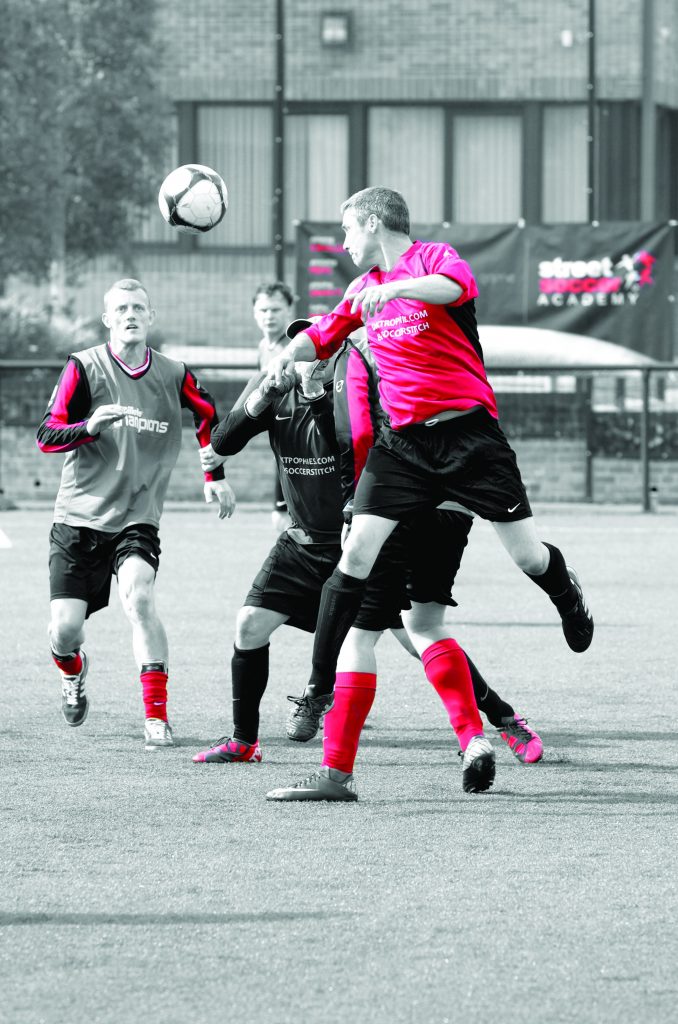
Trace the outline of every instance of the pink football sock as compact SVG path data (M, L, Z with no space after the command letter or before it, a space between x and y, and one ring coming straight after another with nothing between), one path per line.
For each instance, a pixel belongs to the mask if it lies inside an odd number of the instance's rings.
M143 665L140 677L146 719L155 718L167 721L167 684L168 676L167 672L156 669L149 669Z
M372 706L376 693L376 673L339 672L336 676L333 708L324 718L323 757L322 766L352 773L362 729Z
M465 750L472 736L484 733L474 695L472 681L465 654L454 639L449 638L435 642L423 652L422 661L426 675L440 697L448 713L450 721L458 738L462 750Z
M66 675L77 675L82 671L83 663L79 650L65 655L58 654L52 651L52 658L59 669Z

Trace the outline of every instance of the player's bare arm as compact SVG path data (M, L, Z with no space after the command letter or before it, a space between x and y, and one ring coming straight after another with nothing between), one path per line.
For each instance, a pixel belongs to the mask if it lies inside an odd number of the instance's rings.
M304 332L300 332L295 337L278 356L274 357L270 362L267 369L266 379L271 380L278 388L282 383L285 376L294 380L294 362L299 361L314 361L317 357L315 346L309 336Z
M398 298L411 299L441 305L446 305L454 302L462 296L462 287L450 278L440 274L434 274L416 278L406 278L366 287L355 293L352 297L351 313L360 312L364 320L380 312L389 301Z
M106 404L98 407L88 419L86 425L87 430L90 435L95 435L100 433L111 427L114 423L120 420L125 414L125 408L118 404Z

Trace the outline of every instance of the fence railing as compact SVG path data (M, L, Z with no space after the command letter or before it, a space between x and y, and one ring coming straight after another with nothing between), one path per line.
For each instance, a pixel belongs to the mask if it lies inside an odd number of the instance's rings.
M637 503L649 513L661 505L678 505L678 364L659 363L640 366L616 365L543 365L488 367L488 375L497 395L501 424L515 451L532 500ZM63 363L52 360L0 360L0 492L19 499L24 495L20 459L30 459L36 454L34 435ZM227 410L241 391L246 377L255 369L253 349L251 366L243 365L241 358L231 364L202 362L191 365L214 396L220 410Z

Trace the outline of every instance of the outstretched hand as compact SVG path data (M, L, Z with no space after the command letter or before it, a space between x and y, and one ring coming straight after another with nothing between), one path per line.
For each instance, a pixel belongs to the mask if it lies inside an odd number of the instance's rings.
M284 351L271 359L268 365L266 375L260 387L268 381L277 388L284 388L278 394L283 394L290 390L293 385L295 380L294 369L294 358L290 356ZM289 386L285 386L286 379L292 382Z

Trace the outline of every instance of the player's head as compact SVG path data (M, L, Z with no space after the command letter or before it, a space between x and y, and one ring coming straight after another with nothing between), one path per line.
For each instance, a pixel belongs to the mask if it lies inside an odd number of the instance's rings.
M264 283L258 286L254 293L253 300L253 311L255 320L263 335L270 341L274 341L281 337L289 320L291 308L294 302L294 296L291 290L285 283L278 281Z
M354 262L360 267L374 263L379 252L379 241L381 233L385 231L400 235L409 235L410 227L409 211L404 199L400 193L392 189L384 187L370 187L355 193L341 204L342 220L342 228L345 234L344 247L349 253Z
M104 295L104 311L102 321L109 329L111 342L120 342L124 344L145 343L149 329L155 319L155 312L151 307L149 294L144 285L136 279L126 278L115 282Z
M376 216L387 230L408 235L410 231L410 219L408 207L402 195L395 190L385 187L377 186L363 189L355 193L341 204L341 214L350 209L355 212L357 222L363 225L371 215Z

